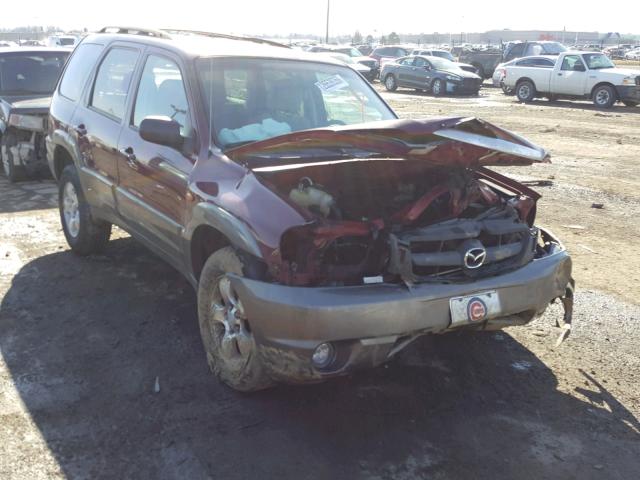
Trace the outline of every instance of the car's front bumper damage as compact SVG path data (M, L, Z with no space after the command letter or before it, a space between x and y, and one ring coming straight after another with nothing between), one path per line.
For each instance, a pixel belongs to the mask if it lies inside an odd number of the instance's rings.
M417 337L429 333L443 333L459 328L451 326L450 298L496 291L500 298L500 316L479 322L468 321L467 328L494 329L525 324L544 311L551 301L564 298L572 285L570 256L562 247L556 247L549 255L533 260L525 266L501 275L478 279L465 283L422 283L410 287L396 284L377 284L343 287L292 287L232 276L234 287L241 297L263 360L275 378L283 381L298 382L311 381L346 373L357 368L375 366L385 361ZM336 351L333 360L326 368L315 368L311 360L315 347L329 341ZM563 303L570 304L570 299Z
M635 102L640 103L640 85L629 85L625 86L616 86L617 95L620 101L627 102Z

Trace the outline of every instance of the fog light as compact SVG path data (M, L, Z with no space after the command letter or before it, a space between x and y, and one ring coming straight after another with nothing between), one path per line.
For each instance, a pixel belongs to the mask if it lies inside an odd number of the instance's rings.
M322 343L316 347L312 356L312 361L315 366L320 368L328 366L332 361L334 357L334 347L329 343Z

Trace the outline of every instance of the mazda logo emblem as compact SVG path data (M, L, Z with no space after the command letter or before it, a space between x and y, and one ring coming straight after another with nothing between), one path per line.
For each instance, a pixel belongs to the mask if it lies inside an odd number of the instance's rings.
M476 247L470 249L465 253L464 258L464 264L466 268L471 269L476 269L482 266L486 258L486 250L482 247Z

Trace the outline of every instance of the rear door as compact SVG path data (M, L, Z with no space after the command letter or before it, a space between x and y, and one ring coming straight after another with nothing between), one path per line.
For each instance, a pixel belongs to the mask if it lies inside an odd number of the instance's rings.
M195 162L195 135L190 96L185 84L184 68L178 58L163 50L149 49L145 54L141 75L136 84L134 101L118 144L119 154L118 161L119 183L116 193L120 214L130 227L179 263L182 258L182 247L181 243L189 175ZM145 141L139 136L139 128L143 119L150 116L163 116L176 120L181 126L181 133L185 140L183 147L178 149Z
M113 193L117 180L118 140L126 110L132 79L140 57L140 48L121 45L115 45L107 50L100 61L85 100L76 110L73 119L73 128L78 139L78 144L83 163L84 189L91 198L88 202L97 208L115 212L115 199Z
M555 71L551 78L551 89L552 93L568 95L574 95L579 96L584 94L588 76L586 68L580 55L565 55L563 59L559 70Z

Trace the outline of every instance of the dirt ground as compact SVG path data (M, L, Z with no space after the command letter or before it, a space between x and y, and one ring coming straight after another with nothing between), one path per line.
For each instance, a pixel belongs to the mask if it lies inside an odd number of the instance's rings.
M480 117L522 134L552 152L553 164L502 170L523 181L551 180L552 186L535 187L544 195L539 205L539 220L563 238L574 258L578 286L573 334L561 347L553 347L558 330L552 324L562 311L556 304L532 324L502 332L425 337L384 367L317 385L303 387L285 386L254 395L240 395L218 384L208 372L198 332L194 291L177 273L122 232L117 232L104 255L80 259L69 252L59 227L55 187L51 181L32 181L13 186L0 178L0 479L87 478L290 479L635 479L640 471L640 333L640 257L636 254L640 229L640 108L617 107L607 112L596 111L587 103L541 101L525 106L487 86L479 98L439 99L407 90L383 95L402 117L465 115Z

